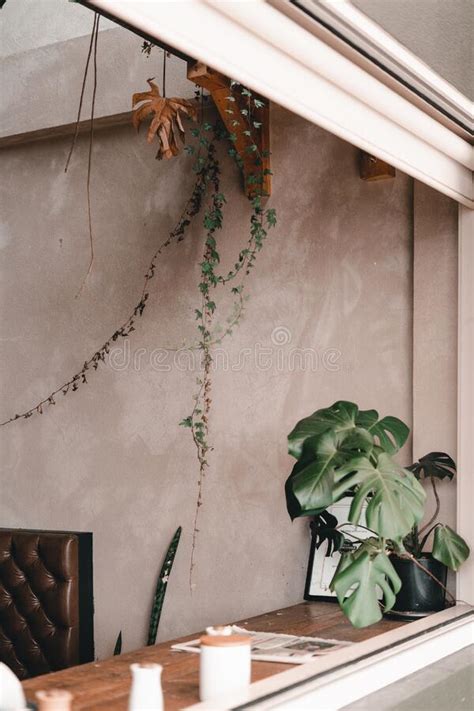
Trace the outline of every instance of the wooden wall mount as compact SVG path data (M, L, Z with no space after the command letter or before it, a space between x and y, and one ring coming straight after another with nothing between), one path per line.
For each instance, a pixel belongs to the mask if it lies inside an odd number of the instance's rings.
M360 157L360 179L367 181L376 181L394 178L396 174L395 168L383 161L367 153L362 151Z
M240 95L240 92L232 92L236 102L229 103L228 97L231 92L231 86L230 79L200 62L190 61L188 65L187 74L188 79L209 92L216 106L221 118L229 133L236 135L234 146L243 163L243 172L245 189L248 197L252 197L256 189L251 185L247 185L247 178L258 170L263 172L262 192L265 197L271 195L271 174L264 171L270 171L269 101L255 94L254 98L261 99L264 103L263 108L254 108L253 113L254 120L262 125L258 128L252 127L252 136L247 136L244 132L249 130L248 120L240 111L247 108L246 98ZM262 157L262 165L256 169L255 162L255 153L250 152L249 148L253 144L257 145L259 153ZM234 113L228 113L229 107L235 107ZM238 126L233 122L239 121Z

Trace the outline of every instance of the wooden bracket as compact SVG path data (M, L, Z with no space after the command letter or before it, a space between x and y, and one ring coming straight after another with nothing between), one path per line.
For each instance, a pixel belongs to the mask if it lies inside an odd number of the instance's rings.
M255 194L255 187L247 180L252 176L262 177L261 189L264 196L269 196L271 192L271 181L269 152L270 145L269 130L269 100L264 100L258 95L253 95L253 99L260 99L264 104L263 108L252 106L252 123L249 125L248 116L240 112L248 110L248 99L239 92L231 92L231 83L229 78L213 70L200 62L192 61L188 62L187 77L192 82L209 91L225 126L229 133L235 135L234 147L242 161L245 190L249 198ZM257 154L251 150L251 145L257 145L258 150ZM253 126L253 120L261 125L257 128ZM235 101L230 102L228 98L231 94ZM261 160L261 165L256 166L256 160ZM246 134L250 129L251 135Z
M376 181L394 178L396 174L395 168L383 161L365 152L361 152L360 161L360 179L367 181Z

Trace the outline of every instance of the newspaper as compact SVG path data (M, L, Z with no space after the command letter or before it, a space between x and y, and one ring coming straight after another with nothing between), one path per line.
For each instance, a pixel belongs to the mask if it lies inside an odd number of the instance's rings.
M320 656L352 644L351 642L321 638L251 631L233 625L232 634L245 634L251 636L251 658L255 660L294 664L299 664L311 661ZM200 640L197 639L172 645L171 649L198 653L200 652Z

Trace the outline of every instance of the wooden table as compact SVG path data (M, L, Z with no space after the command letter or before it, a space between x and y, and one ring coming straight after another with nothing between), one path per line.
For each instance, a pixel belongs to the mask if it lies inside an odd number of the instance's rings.
M61 688L71 691L74 697L73 711L126 711L130 686L129 665L133 662L158 662L164 667L162 678L166 711L176 711L199 701L199 655L190 653L171 650L169 645L198 637L199 632L186 637L138 650L98 662L79 666L34 678L23 682L23 687L28 700L34 700L35 692L41 689ZM403 622L384 620L368 628L354 629L334 602L307 602L268 613L237 623L250 630L265 631L331 638L358 642L400 626ZM292 667L287 664L253 661L252 666L252 681L258 681Z

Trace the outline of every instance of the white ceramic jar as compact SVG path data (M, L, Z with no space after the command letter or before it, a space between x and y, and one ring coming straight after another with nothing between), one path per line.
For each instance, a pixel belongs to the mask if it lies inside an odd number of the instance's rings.
M242 690L249 686L251 677L251 650L250 637L246 635L234 634L216 634L201 636L200 657L200 700L205 702L227 694Z
M163 711L163 696L161 682L162 665L153 663L135 663L130 665L132 676L132 682L128 707L129 711Z
M36 696L38 703L38 711L70 711L72 707L72 701L73 697L71 693L65 690L60 690L52 689L48 691L37 691Z

